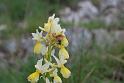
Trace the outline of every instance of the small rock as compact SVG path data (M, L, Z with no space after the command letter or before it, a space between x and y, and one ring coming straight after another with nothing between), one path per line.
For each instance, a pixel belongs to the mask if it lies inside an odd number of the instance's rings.
M73 25L79 25L77 24L81 21L87 22L89 19L93 19L97 14L98 16L98 12L99 13L97 8L89 1L81 1L80 3L79 1L78 7L79 5L79 9L76 11L71 10L69 7L65 8L65 10L61 10L60 13L61 17L64 22L70 22L75 24Z
M7 29L7 25L5 24L1 24L0 27L0 31L2 31L6 29Z
M93 32L95 35L95 42L98 46L102 47L111 46L113 44L114 40L114 35L107 31L108 30L102 29L96 29L98 30L93 30Z
M30 38L21 38L21 40L20 44L22 48L27 50L28 53L31 53L33 48L33 40Z
M10 39L6 41L3 43L3 44L5 48L5 50L6 48L8 52L12 53L16 52L17 48L17 44L16 39Z
M121 0L101 0L101 5L100 3L101 7L101 10L103 10L109 7L117 7L119 3Z
M115 41L120 42L124 42L124 31L120 31L122 30L118 31L115 31L115 33L114 38L115 36Z

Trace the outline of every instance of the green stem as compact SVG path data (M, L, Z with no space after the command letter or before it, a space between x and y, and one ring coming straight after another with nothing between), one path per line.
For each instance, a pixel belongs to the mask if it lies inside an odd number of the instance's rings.
M51 61L51 46L49 46L48 49L48 61Z

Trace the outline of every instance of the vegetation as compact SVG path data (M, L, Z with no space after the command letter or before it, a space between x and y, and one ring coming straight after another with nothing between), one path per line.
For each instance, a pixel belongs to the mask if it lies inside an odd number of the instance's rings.
M62 79L65 81L62 83L124 83L124 46L123 42L119 44L107 49L105 48L101 49L93 46L95 48L91 49L82 49L82 48L75 53L71 53L71 58L69 62L68 63L70 64L67 64L72 72L72 76L68 79ZM39 25L44 25L41 23L44 23L47 17L55 12L58 16L59 15L57 11L64 7L66 5L71 6L69 7L74 7L78 0L1 0L0 3L0 24L4 24L7 25L7 29L0 31L0 38L4 38L19 37L19 36L29 34L35 30ZM28 83L27 78L27 76L35 70L34 66L38 58L37 58L32 55L26 55L31 57L26 58L28 61L23 60L19 58L16 58L15 63L18 65L12 65L8 63L6 64L5 62L5 68L0 67L0 83ZM104 28L108 29L115 28L119 29L123 29L124 23L124 19L123 21L124 16L123 15L119 17L119 21L115 24L111 24L110 26L106 26L103 22L99 21L95 21L93 20L88 23L79 23L78 27L82 27L90 29ZM74 27L72 23L65 23L63 22L62 26L67 27ZM99 0L92 0L96 6L99 6ZM19 25L21 23L26 26L23 27ZM38 82L40 83L43 81L41 80Z
M13 1L7 0L1 0L0 3L0 24L3 24L7 26L7 31L6 29L2 31L1 35L3 35L0 37L10 37L14 35L15 37L15 33L19 33L18 37L19 36L23 34L28 33L29 33L33 32L36 28L37 27L44 24L41 24L47 22L45 21L47 17L48 17L54 13L56 13L56 15L58 15L58 11L66 5L71 6L75 5L78 0L71 0L73 1L68 0L62 1L64 0L11 0Z
M95 50L89 50L83 49L83 52L81 48L77 53L73 53L71 54L71 58L68 65L69 66L72 73L71 77L68 79L63 79L64 81L63 83L97 83L123 83L124 81L123 72L124 74L123 66L124 68L124 64L123 57L122 59L123 53L119 51L124 49L122 48L124 47L120 47L120 45L116 45L117 48L120 48L117 50L116 48L116 53L112 54L114 53L110 50L113 50L114 52L114 49L110 49L105 51L102 51L95 47ZM35 70L34 66L37 60L37 58L32 55L32 56L29 57L27 62L21 63L23 62L22 60L18 60L17 62L20 66L18 67L14 66L16 67L11 66L10 68L10 66L5 69L0 69L0 73L1 83L27 83L27 76ZM42 80L39 81L39 82L40 83Z

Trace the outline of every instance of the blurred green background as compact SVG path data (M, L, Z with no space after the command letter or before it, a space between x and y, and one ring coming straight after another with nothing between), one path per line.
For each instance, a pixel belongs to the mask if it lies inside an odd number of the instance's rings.
M62 27L67 29L67 36L70 42L68 48L70 55L70 59L67 65L72 73L71 77L68 79L63 79L63 83L124 83L124 1L122 0L0 0L0 83L28 83L27 76L35 70L34 66L39 58L33 55L32 50L34 43L31 39L31 33L35 31L39 26L43 26L46 21L47 23L47 18L54 13L60 18L60 23ZM43 81L41 80L38 82L40 83Z

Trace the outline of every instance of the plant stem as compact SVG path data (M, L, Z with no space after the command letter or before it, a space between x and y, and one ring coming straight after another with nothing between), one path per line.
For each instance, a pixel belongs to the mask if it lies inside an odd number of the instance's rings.
M51 46L49 46L48 49L48 61L51 61Z

